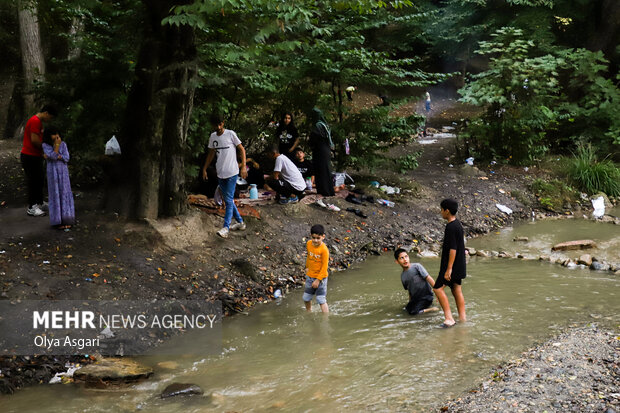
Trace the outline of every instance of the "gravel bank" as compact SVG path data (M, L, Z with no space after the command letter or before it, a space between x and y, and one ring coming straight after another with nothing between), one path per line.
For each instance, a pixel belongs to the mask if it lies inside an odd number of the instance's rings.
M441 407L440 411L457 412L487 412L491 411L512 412L600 412L611 413L620 411L620 366L619 361L620 337L612 332L599 330L595 327L580 327L561 334L545 343L523 353L522 357L497 369L475 389L468 394Z

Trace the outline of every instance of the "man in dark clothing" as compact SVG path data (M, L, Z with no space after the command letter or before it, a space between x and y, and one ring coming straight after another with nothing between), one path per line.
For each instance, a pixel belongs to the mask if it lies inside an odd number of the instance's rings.
M444 291L444 286L449 286L455 299L459 316L459 321L466 322L465 303L461 287L462 279L466 278L466 267L464 241L464 233L463 228L459 220L455 216L458 210L458 204L456 200L452 199L445 199L440 204L442 217L448 222L445 229L443 243L440 269L438 277L433 288L445 315L445 320L441 327L450 327L454 325L455 321L452 315L447 296Z
M25 125L23 141L20 157L26 178L26 184L28 191L28 203L27 214L36 217L45 215L46 204L43 200L43 192L45 176L44 171L44 162L42 146L43 128L43 122L50 122L57 114L56 109L50 105L45 105L38 113L30 118Z
M432 311L438 311L437 307L431 307L433 300L433 292L431 287L435 284L433 279L422 265L418 263L410 263L408 254L405 249L400 248L395 251L394 255L396 262L402 267L401 281L404 288L409 294L409 302L405 308L409 314L414 315Z

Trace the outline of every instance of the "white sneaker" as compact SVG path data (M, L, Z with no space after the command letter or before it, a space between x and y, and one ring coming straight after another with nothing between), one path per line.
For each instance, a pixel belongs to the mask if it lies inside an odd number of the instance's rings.
M46 212L42 210L39 206L35 204L30 208L27 209L27 214L31 216L37 217L46 215Z
M224 227L217 231L217 235L218 235L223 238L228 238L229 233L229 229L225 227Z
M245 230L246 229L246 225L245 222L240 222L242 223L237 223L233 224L230 228L230 230L235 231Z
M318 199L315 203L319 206L323 208L327 208L327 206L322 199Z
M341 211L341 209L335 205L331 204L329 204L328 203L327 208L332 211L337 212Z

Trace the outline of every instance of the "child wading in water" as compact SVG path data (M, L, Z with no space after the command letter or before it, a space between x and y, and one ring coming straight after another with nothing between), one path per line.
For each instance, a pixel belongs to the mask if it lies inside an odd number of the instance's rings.
M460 222L456 217L458 209L458 204L456 200L452 199L443 199L440 205L442 218L448 222L445 228L444 237L442 248L440 272L437 279L433 287L436 295L445 315L445 322L440 326L445 328L453 326L455 323L444 287L449 286L456 303L460 322L466 322L465 302L461 287L462 281L466 276L466 264L464 244L464 233L463 228Z
M58 130L54 126L49 126L44 129L42 147L47 166L47 180L50 224L60 229L69 229L75 222L74 202L70 182L67 164L70 158L66 143L61 138Z
M307 311L311 311L312 304L311 301L314 295L323 313L328 313L329 311L326 299L328 275L329 252L327 247L323 242L325 235L325 231L322 225L317 224L311 227L311 240L307 241L306 278L303 297Z

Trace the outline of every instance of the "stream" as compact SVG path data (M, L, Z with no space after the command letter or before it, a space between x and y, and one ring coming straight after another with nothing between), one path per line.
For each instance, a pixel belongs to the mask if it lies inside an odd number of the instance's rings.
M356 268L331 274L328 287L329 317L323 317L315 303L311 314L303 311L302 290L290 291L282 300L258 306L247 315L239 315L223 320L223 353L208 357L142 358L142 362L153 366L155 374L150 380L130 386L104 390L88 389L78 385L53 385L26 388L11 396L0 396L0 411L5 412L160 412L285 411L290 412L339 411L427 411L473 387L497 364L519 357L521 352L573 325L595 324L607 328L615 328L620 320L620 279L609 272L597 272L584 268L569 269L548 262L476 257L470 260L463 286L469 321L449 329L438 328L443 320L441 312L412 317L402 311L408 297L400 282L400 269L390 253L369 259ZM587 252L619 263L619 226L576 220L559 220L529 223L470 241L467 246L497 250L501 248L528 253L546 253L553 243L584 238L597 240L600 249ZM157 395L172 382L194 383L205 389L205 396L162 400ZM412 262L421 262L435 279L440 259L412 258ZM189 334L175 339L180 348L201 346L200 339ZM529 236L528 243L516 243L511 240L517 236ZM449 294L452 309L456 313L453 297Z

